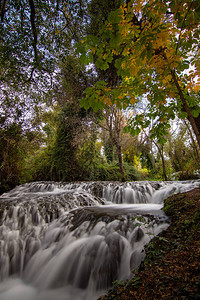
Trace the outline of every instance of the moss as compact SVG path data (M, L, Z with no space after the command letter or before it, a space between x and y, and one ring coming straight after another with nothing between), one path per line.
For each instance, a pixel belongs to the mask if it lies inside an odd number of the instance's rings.
M136 299L140 300L151 299L200 299L200 211L200 189L195 189L187 193L174 195L165 200L165 205L164 210L171 219L171 226L153 239L146 247L146 259L135 273L138 280L133 279L124 283L123 288L119 285L114 287L115 288L106 295L101 297L101 299Z

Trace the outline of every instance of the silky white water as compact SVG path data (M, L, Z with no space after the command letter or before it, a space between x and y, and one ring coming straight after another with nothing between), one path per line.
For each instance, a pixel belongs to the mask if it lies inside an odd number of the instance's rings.
M39 182L22 185L0 196L0 300L66 300L95 299L109 288L115 280L125 280L132 277L132 269L137 268L145 256L144 246L153 236L158 234L169 226L167 218L162 210L163 202L170 194L187 191L199 186L200 181L187 181L183 182L146 182L114 183L102 182L80 183L65 183Z

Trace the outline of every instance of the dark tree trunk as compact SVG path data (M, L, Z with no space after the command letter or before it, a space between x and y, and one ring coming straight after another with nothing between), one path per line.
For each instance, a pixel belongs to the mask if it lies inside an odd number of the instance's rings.
M181 101L183 112L184 110L187 114L187 118L189 121L196 137L198 144L200 150L200 115L197 117L196 118L192 115L190 107L188 105L186 100L184 96L181 88L179 84L174 70L172 70L171 73L173 79L175 84L178 91L179 96Z
M33 47L34 49L35 57L36 63L38 59L37 46L37 33L35 21L35 7L34 2L33 0L29 0L29 5L31 10L30 17L31 21L31 25L33 36Z
M0 0L0 7L1 11L0 12L1 22L5 21L4 20L4 18L6 11L6 4L7 0L3 0L2 3Z
M163 171L163 176L165 181L166 181L168 180L166 172L165 161L163 153L163 145L159 146L155 141L153 141L158 150L159 153L161 158Z
M121 151L121 147L120 145L116 145L118 158L120 171L122 178L121 178L123 182L125 181L125 177L123 165L122 155Z
M186 121L184 121L184 123L186 126L189 133L192 144L193 149L197 160L200 162L200 158L198 149L197 144L196 144L194 139L190 128Z
M168 180L166 172L165 162L163 152L163 147L162 145L162 149L158 148L159 150L159 152L161 156L163 171L163 176L165 181L167 181Z

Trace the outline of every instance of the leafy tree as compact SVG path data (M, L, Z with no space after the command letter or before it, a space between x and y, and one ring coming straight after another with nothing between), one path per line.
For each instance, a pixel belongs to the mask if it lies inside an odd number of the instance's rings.
M78 148L76 152L76 158L80 166L79 172L79 179L82 180L99 180L104 179L105 181L105 178L100 178L99 166L101 165L102 166L105 162L102 156L101 155L101 150L102 144L100 140L98 142L97 136L97 132L95 124L93 128L93 126L85 132L84 133L81 140L79 140Z
M153 123L149 127L142 130L140 134L144 136L144 141L143 139L141 151L143 154L143 162L146 162L147 165L152 167L148 168L154 171L151 173L155 173L156 170L155 165L155 160L153 150L153 145L157 150L157 159L160 160L161 160L162 170L162 176L164 180L168 180L167 172L166 167L166 162L164 150L164 144L160 144L157 138L156 137L152 138L152 136L150 139L151 134L150 134Z
M57 180L66 180L64 181L76 180L77 172L78 168L77 163L75 159L75 148L73 145L73 139L74 129L77 125L78 120L75 116L73 112L73 107L70 103L64 106L59 117L58 126L56 134L55 142L52 149L52 156L51 173L52 179Z
M101 31L100 38L96 36L88 36L85 40L85 44L96 58L94 60L97 67L103 70L107 70L113 62L118 71L118 75L123 79L118 86L112 87L107 81L101 81L95 84L94 87L86 90L87 95L86 99L82 102L85 107L91 106L97 110L107 105L115 104L119 106L127 107L130 103L134 105L138 101L138 97L144 95L147 97L149 103L148 108L148 115L141 114L132 120L132 126L136 134L143 128L148 127L151 118L157 121L151 132L151 138L157 136L159 143L165 142L164 136L170 127L169 120L175 118L175 114L182 118L188 118L200 147L200 117L199 98L198 94L200 87L199 75L200 75L199 49L198 45L199 41L200 2L196 0L192 1L188 0L180 1L173 0L164 2L160 0L154 1L135 0L129 1L116 10L111 12ZM185 72L190 68L189 73Z
M20 146L22 135L22 131L20 127L14 123L6 128L0 130L0 141L1 139L0 148L0 184L1 188L0 191L1 193L13 187L20 182L20 161L22 157L23 153Z
M9 111L11 118L15 118L15 114L21 115L20 118L27 118L27 114L39 114L39 110L45 110L44 102L49 107L55 97L60 85L60 78L57 76L60 72L59 61L65 57L69 53L71 46L74 41L79 39L82 34L82 24L85 15L83 12L86 6L86 1L72 0L68 1L60 0L51 1L33 0L2 0L0 3L0 97L0 104L2 111Z
M72 39L76 40L81 33L80 24L83 18L83 12L85 5L85 1L71 1L57 0L53 1L17 0L4 0L0 2L0 15L1 19L0 26L0 49L2 54L0 60L1 69L0 78L0 82L13 83L25 82L33 80L38 80L38 76L42 79L46 80L45 74L52 74L55 68L57 60L70 44Z
M83 92L92 79L90 72L85 70L84 66L81 66L78 58L71 49L71 53L63 59L60 66L62 77L62 86L58 92L57 90L57 101L61 109L58 118L55 139L51 147L51 172L53 180L80 180L84 176L88 179L87 163L85 160L84 155L88 154L92 158L94 156L95 148L97 126L95 125L94 120L98 121L98 116L92 110L87 111L79 106L79 99ZM91 161L88 156L88 161Z
M26 165L26 156L34 152L38 149L42 142L42 136L40 130L40 126L41 120L38 119L39 108L32 114L33 110L32 108L33 102L28 104L31 104L28 110L26 105L22 96L19 102L10 90L10 93L6 92L5 97L1 97L2 103L1 101L0 114L1 112L0 121L0 192L6 191L12 188L16 185L22 183L23 179L27 180L29 177L29 172L25 171Z
M173 132L169 133L167 140L168 140L165 146L165 153L169 156L171 164L173 168L174 172L181 172L183 175L185 172L185 179L187 174L188 177L193 175L195 170L199 169L200 163L200 162L197 156L196 149L195 150L193 146L188 133L188 129L186 125L184 123L180 123L177 127L175 132Z
M119 110L114 106L109 108L105 107L103 114L105 119L104 128L110 134L108 139L104 134L104 147L105 153L108 158L108 160L113 161L114 149L115 148L117 154L121 176L124 181L125 177L123 166L122 153L120 139L121 141L122 131L123 130L122 121L123 117ZM87 36L95 36L99 38L99 41L101 41L101 31L104 26L104 24L108 19L109 13L118 8L119 8L123 1L119 0L112 1L104 0L100 2L95 0L92 0L88 5L88 14L89 20L88 25L86 28L86 32ZM101 80L99 84L106 82L110 86L114 88L119 85L120 77L117 73L117 70L115 64L115 60L109 64L109 66L106 70L98 66L98 56L94 52L95 70L96 76L95 81ZM82 57L84 62L86 63L89 61L83 59L86 58L88 53L86 48L84 48L84 43L82 43L83 46L81 50L83 53ZM111 102L108 95L107 100L107 104L110 106ZM88 103L86 108L90 107L90 103ZM86 55L84 57L84 50ZM91 56L90 53L89 51L89 56Z
M103 145L104 152L106 159L108 163L112 163L114 160L114 145L112 141L110 139L107 133L104 131L102 135Z
M3 124L3 127L1 121L0 132L0 193L6 192L8 190L15 187L18 184L22 183L24 173L25 159L28 153L35 151L38 147L40 139L38 133L31 131L23 129L22 125L17 123L13 121L12 123Z
M122 181L125 181L125 175L123 166L122 149L122 140L124 124L124 116L121 111L114 106L111 106L105 110L104 113L104 121L105 119L104 125L101 125L102 128L108 132L109 136L108 140L107 141L108 144L105 146L110 146L110 152L109 154L111 159L113 159L113 147L115 147L118 160L121 177ZM108 149L106 149L107 151L107 155L108 153ZM105 137L104 135L104 139L105 141Z

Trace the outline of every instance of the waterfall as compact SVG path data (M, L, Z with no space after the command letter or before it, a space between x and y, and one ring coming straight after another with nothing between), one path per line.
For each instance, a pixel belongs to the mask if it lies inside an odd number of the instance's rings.
M149 242L152 237L168 227L168 220L162 210L163 202L170 194L187 191L199 186L200 181L187 181L183 182L129 182L125 183L113 182L86 182L72 183L38 182L24 184L0 196L0 300L11 300L15 299L24 300L78 300L95 299L116 281L125 280L132 277L132 269L137 268L145 256L144 245Z

